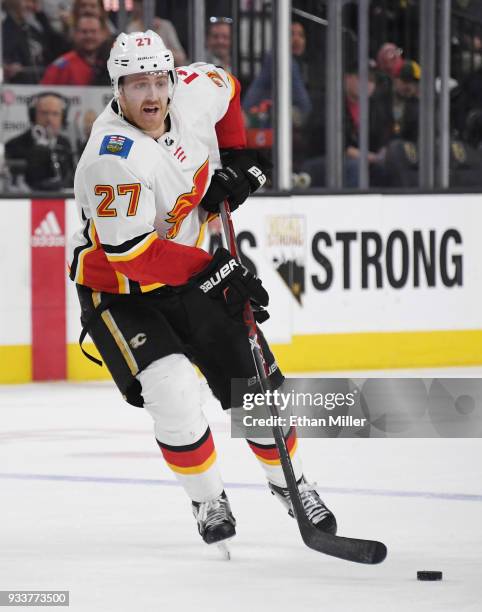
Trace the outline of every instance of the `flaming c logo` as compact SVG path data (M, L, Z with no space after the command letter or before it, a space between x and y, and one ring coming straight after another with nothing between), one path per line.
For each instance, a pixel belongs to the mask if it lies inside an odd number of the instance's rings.
M168 214L168 218L166 218L166 222L172 224L166 235L167 239L173 239L178 235L182 223L188 214L198 205L206 186L209 170L208 158L195 173L193 180L193 186L190 192L181 194L177 199L174 206Z

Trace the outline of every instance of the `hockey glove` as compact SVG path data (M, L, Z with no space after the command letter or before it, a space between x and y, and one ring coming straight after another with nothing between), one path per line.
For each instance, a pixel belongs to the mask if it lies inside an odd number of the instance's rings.
M256 150L238 149L222 151L221 156L223 168L215 171L211 179L210 185L200 204L210 213L218 213L220 203L227 199L230 205L231 212L236 210L247 198L251 194L264 185L269 177L272 166L271 162Z
M205 294L214 299L223 299L230 315L236 317L243 311L246 301L250 300L255 308L259 306L263 307L268 305L269 297L260 280L244 266L236 261L225 248L219 247L215 253L211 262L204 270L193 277L190 282L198 286ZM265 310L260 309L258 318L255 310L255 318L261 322L269 317Z

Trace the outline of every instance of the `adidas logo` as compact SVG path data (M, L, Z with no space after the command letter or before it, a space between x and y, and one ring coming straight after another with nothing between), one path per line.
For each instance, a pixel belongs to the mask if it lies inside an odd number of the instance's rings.
M57 219L54 212L50 210L34 232L31 241L32 247L63 247L65 244L65 239Z

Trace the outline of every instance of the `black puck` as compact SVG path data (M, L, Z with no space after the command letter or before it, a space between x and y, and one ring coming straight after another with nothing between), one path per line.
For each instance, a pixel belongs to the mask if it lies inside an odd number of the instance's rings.
M442 572L440 571L417 571L417 579L421 581L435 581L442 580Z

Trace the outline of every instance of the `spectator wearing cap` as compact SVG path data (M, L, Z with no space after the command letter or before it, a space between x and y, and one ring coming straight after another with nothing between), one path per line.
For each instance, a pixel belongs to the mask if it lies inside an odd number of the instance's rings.
M210 17L206 38L206 61L221 67L231 73L232 30L232 19L228 17L217 17Z
M418 139L419 88L419 83L421 75L421 69L418 63L412 60L405 60L401 67L398 76L394 78L394 91L392 107L394 122L393 135L402 139L416 143Z
M386 98L378 95L375 71L370 68L368 74L369 120L369 143L368 160L371 186L384 186L383 159L385 148L390 139L393 128L391 110ZM344 119L345 131L345 187L358 187L358 171L360 154L359 143L360 113L359 86L359 74L357 61L348 65L344 75L344 87L345 109Z
M98 17L85 15L79 18L75 25L74 34L75 49L61 56L48 66L41 80L41 84L50 85L106 85L110 83L106 69L106 59L105 55L108 36L105 24Z
M390 186L409 187L418 185L418 174L417 159L419 128L419 86L421 75L421 69L417 62L406 58L401 67L398 76L394 77L393 86L392 109L394 120L392 138L387 148L385 158L385 170Z

